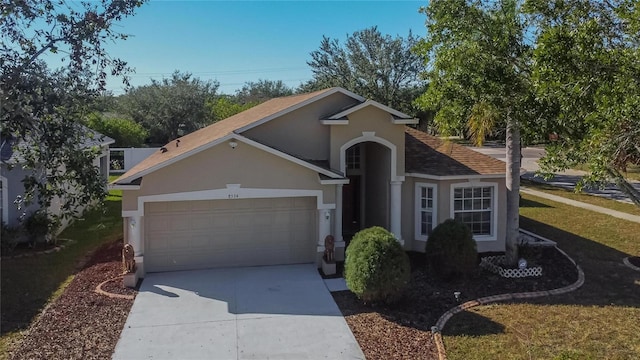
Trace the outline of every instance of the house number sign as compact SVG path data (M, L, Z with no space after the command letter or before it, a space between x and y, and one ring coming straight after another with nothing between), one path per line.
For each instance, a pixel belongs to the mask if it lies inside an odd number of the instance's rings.
M229 193L228 195L228 199L237 199L239 198L239 194L237 193Z

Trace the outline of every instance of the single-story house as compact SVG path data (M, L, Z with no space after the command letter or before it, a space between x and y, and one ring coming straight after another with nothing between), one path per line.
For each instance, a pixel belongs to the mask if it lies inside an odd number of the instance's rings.
M34 170L23 165L19 150L20 146L38 146L33 144L28 144L23 141L18 141L11 137L3 137L0 142L0 217L2 222L10 227L14 227L20 224L21 219L39 210L39 204L35 202L20 209L14 202L19 198L24 196L25 190L23 180L28 175L32 174ZM93 165L100 169L100 173L104 180L105 184L108 182L109 170L109 145L116 141L91 129L87 129L91 134L82 145L86 147L99 146L101 151L99 155L93 160ZM47 212L56 214L60 214L61 199L55 198ZM68 223L64 222L58 230L61 231Z
M506 212L505 164L500 161L409 127L417 123L417 119L341 88L331 88L311 93L273 99L173 141L169 143L122 175L110 186L123 190L122 215L125 221L125 242L132 244L141 273L217 267L321 262L326 235L334 235L336 242L336 259L344 259L345 240L361 229L376 225L386 228L393 233L406 250L424 251L427 238L434 227L448 218L457 218L468 224L472 230L480 252L505 251Z

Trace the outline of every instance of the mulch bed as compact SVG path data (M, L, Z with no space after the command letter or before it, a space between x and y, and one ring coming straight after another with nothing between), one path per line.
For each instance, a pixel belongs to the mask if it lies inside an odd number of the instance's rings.
M105 359L111 357L133 302L127 299L110 298L93 292L97 285L106 280L119 276L122 272L121 251L123 243L121 239L115 242L102 246L91 256L57 300L50 304L24 335L22 342L12 349L10 359ZM137 290L121 288L121 282L111 282L112 286L105 286L104 290L129 295L135 295Z
M571 262L554 248L539 248L539 252L535 258L535 264L543 266L543 276L536 278L507 279L479 268L477 272L468 279L455 282L444 282L439 280L428 270L424 255L419 253L410 253L412 273L409 286L399 302L392 306L381 304L363 304L353 293L346 291L333 293L334 298L368 360L381 359L437 359L436 347L432 340L430 329L443 313L462 302L486 296L508 293L547 290L558 288L574 283L578 277L577 271ZM454 295L454 291L461 291L458 302Z

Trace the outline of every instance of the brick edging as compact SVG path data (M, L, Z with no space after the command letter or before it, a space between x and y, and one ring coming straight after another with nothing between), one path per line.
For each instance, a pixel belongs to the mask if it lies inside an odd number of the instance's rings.
M550 290L531 292L509 293L490 296L480 298L466 302L450 309L439 318L435 326L431 327L433 341L436 345L439 360L446 360L446 352L441 332L448 320L456 314L471 308L478 306L496 302L540 297L567 293L575 290L579 288L584 284L585 278L584 272L578 264L564 251L557 247L556 248L558 251L571 261L578 271L578 278L576 282L567 286L556 289Z
M102 289L102 286L107 283L113 281L123 278L123 274L119 276L115 277L104 281L97 286L94 291L98 294L106 296L110 298L115 298L131 300L135 299L134 295L130 295L116 294L108 292Z

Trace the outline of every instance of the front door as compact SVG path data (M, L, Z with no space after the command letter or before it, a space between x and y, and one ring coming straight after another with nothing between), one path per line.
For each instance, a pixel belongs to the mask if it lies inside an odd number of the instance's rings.
M345 239L349 239L357 232L361 229L361 184L361 175L353 175L348 176L350 183L343 186L343 236Z

